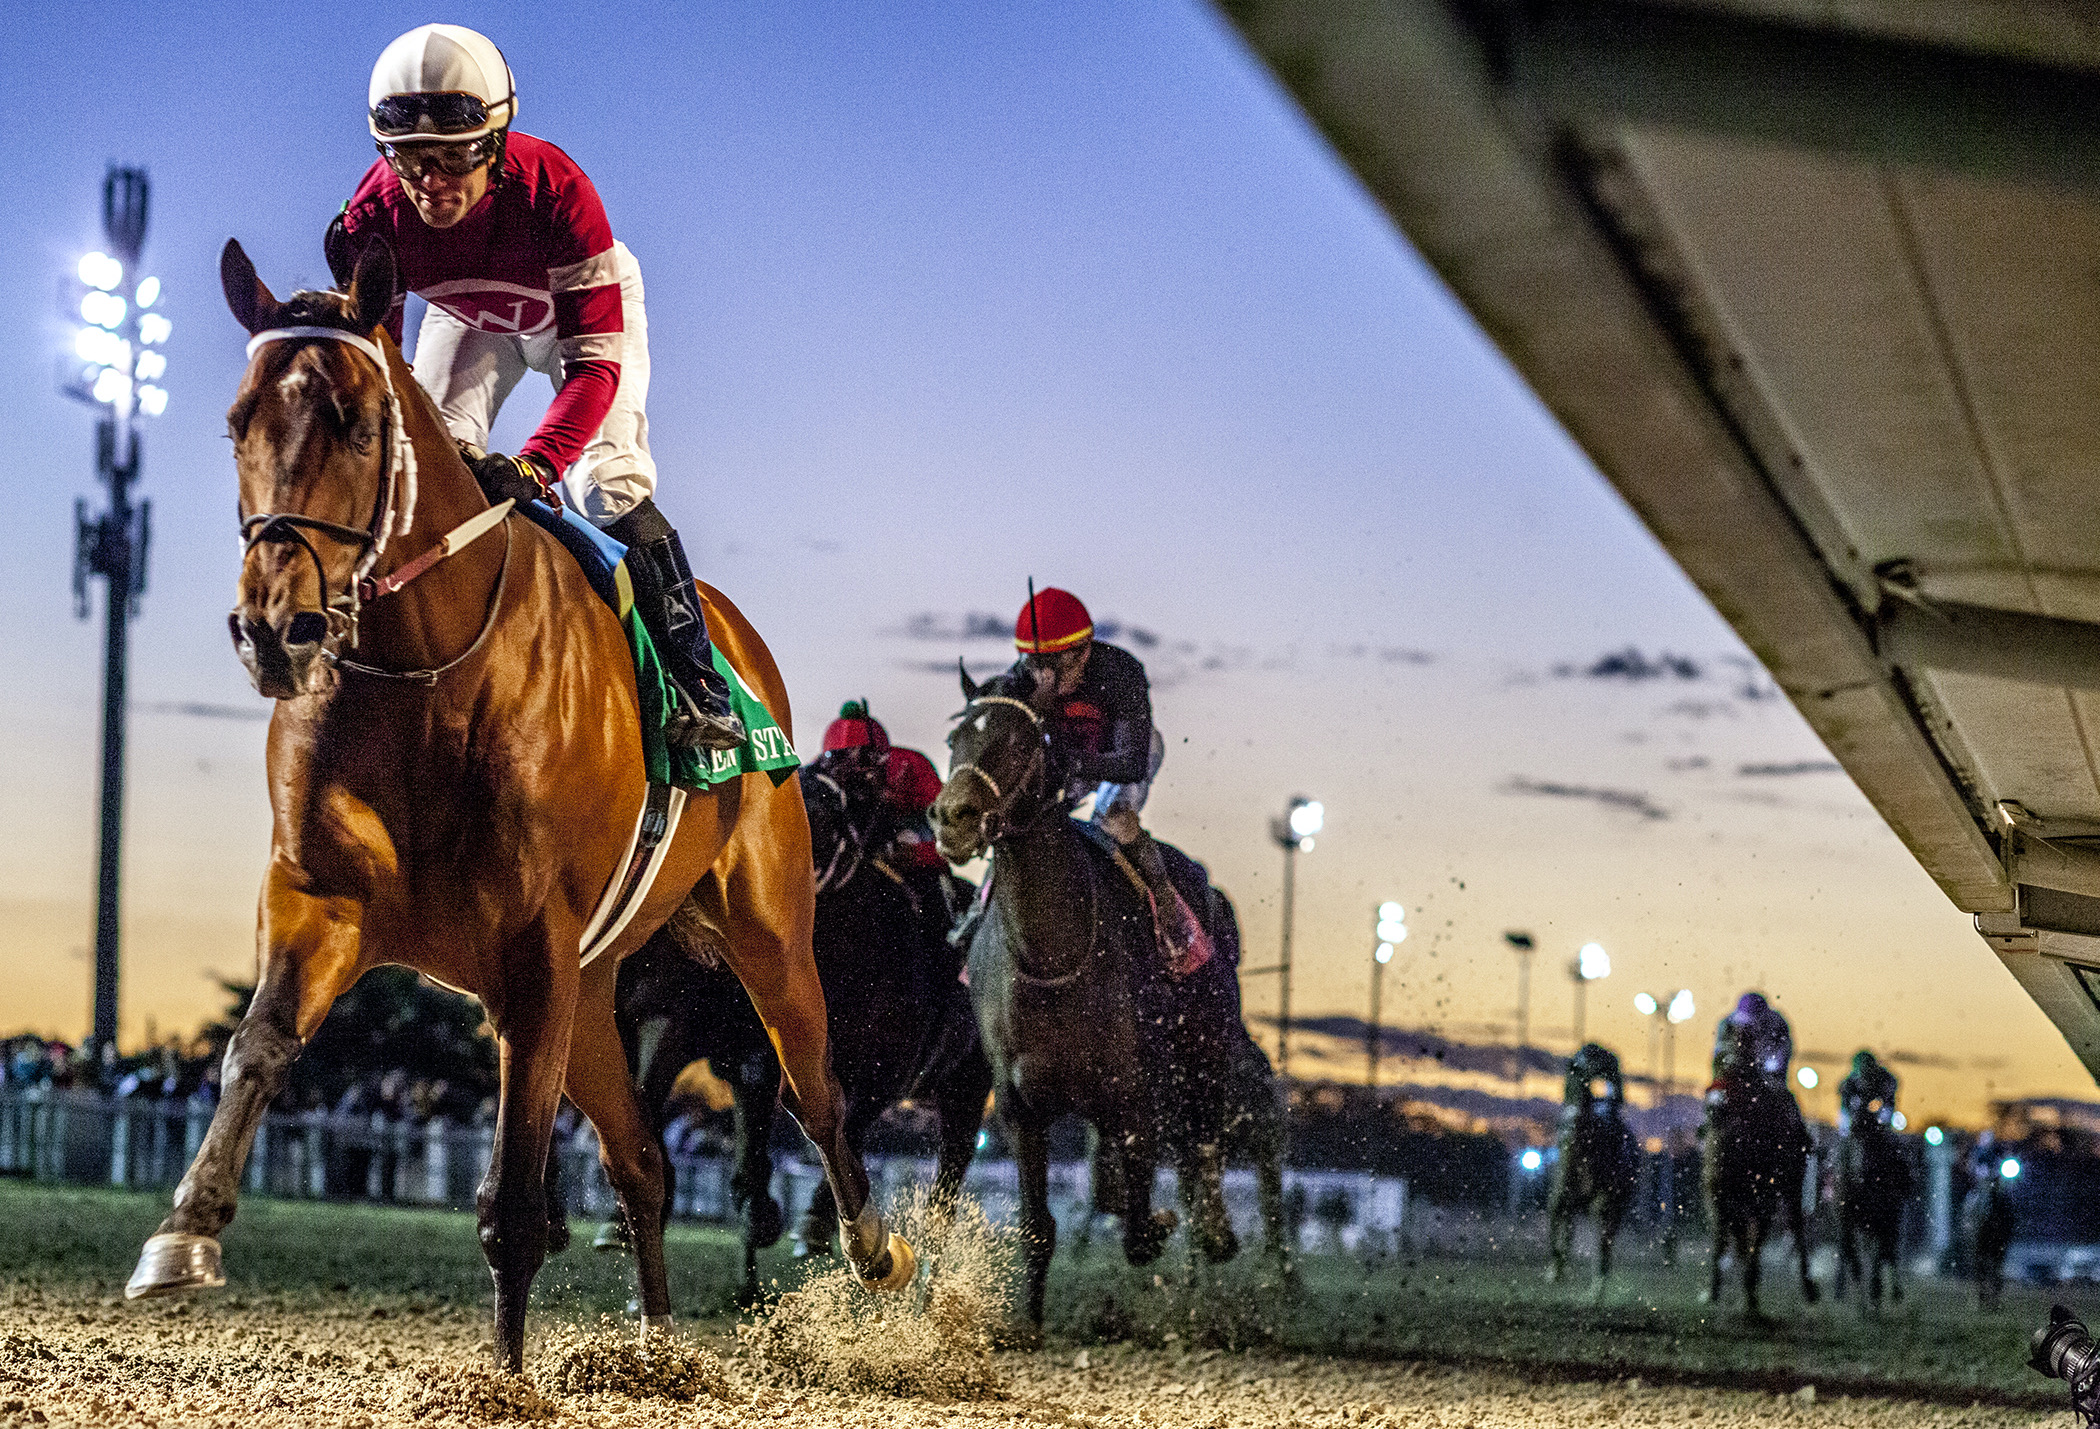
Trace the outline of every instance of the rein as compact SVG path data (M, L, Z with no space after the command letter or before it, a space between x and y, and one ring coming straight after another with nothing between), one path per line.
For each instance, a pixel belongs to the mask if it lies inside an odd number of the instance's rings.
M1091 862L1084 865L1087 876L1086 926L1089 933L1088 944L1076 965L1068 972L1048 978L1030 974L1023 965L1017 940L1014 948L1012 974L1018 983L1040 989L1056 989L1071 985L1085 973L1094 956L1100 933L1098 914L1098 887ZM984 819L983 836L988 845L1015 834L1030 832L1042 823L1040 815L1020 824L1006 824L1010 801L993 777L973 761L951 764L950 779L966 772L981 782L997 802ZM1024 701L1003 695L984 695L969 699L959 717L964 719L981 706L1002 706L1016 709L1028 717L1038 733L1033 759L1014 787L1014 797L1019 797L1037 783L1047 761L1048 747L1042 715ZM1054 813L1058 805L1053 801L1045 807ZM987 877L997 878L996 870Z

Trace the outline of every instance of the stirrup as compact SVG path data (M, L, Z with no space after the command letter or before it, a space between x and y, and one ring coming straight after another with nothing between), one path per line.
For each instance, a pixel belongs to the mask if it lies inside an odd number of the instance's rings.
M675 748L723 751L736 749L746 741L747 733L743 721L732 712L714 713L707 710L675 679L672 683L678 697L676 709L667 722L665 733L666 741Z

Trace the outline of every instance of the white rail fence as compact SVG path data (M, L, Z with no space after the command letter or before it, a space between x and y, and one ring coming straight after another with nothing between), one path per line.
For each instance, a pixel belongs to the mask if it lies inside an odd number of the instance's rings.
M246 1191L286 1198L360 1200L470 1210L491 1149L493 1128L435 1120L420 1124L369 1116L341 1116L320 1112L267 1115L244 1172ZM44 1088L0 1088L0 1176L113 1187L158 1188L174 1186L200 1145L214 1109L211 1103L109 1098L98 1093ZM1353 1253L1393 1243L1409 1210L1405 1181L1362 1173L1286 1168L1286 1194L1304 1210L1297 1236L1302 1249ZM674 1217L722 1224L735 1219L729 1189L731 1162L720 1156L675 1156ZM587 1126L555 1147L567 1209L580 1219L610 1216L615 1202ZM979 1160L969 1172L968 1187L996 1223L1018 1219L1018 1173L1014 1162ZM870 1157L868 1169L878 1194L888 1204L932 1183L937 1163L932 1158ZM1090 1168L1084 1162L1051 1166L1051 1209L1068 1234L1079 1225L1090 1198ZM822 1177L813 1161L776 1156L772 1190L792 1221L806 1208ZM1225 1194L1235 1228L1252 1245L1262 1233L1254 1172L1235 1167L1225 1174ZM1172 1174L1161 1170L1154 1205L1178 1205Z

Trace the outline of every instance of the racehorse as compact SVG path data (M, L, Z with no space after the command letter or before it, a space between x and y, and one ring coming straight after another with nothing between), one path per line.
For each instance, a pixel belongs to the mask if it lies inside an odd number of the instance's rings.
M1707 1287L1701 1292L1702 1303L1719 1303L1722 1291L1722 1259L1732 1244L1742 1271L1747 1311L1752 1319L1763 1318L1758 1301L1762 1248L1783 1215L1794 1241L1803 1299L1815 1304L1819 1292L1810 1274L1808 1237L1802 1200L1810 1138L1797 1103L1784 1084L1758 1070L1739 1032L1706 1099L1706 1118L1699 1133L1705 1144L1702 1184L1713 1239Z
M938 1118L941 1146L932 1199L934 1209L953 1205L971 1161L992 1079L946 940L930 948L929 923L879 855L877 810L854 808L845 788L822 772L804 770L802 786L818 880L815 907L814 958L829 1010L833 1065L846 1099L846 1143L859 1156L870 1128L887 1109L906 1098L930 1098ZM732 1202L745 1215L744 1264L738 1299L747 1306L759 1299L756 1253L779 1240L783 1211L770 1193L772 1126L780 1071L746 996L726 973L710 969L706 933L680 915L624 966L617 994L619 1021L645 1115L659 1129L676 1077L692 1062L706 1058L734 1092L735 1139ZM829 1249L837 1208L827 1183L818 1188L797 1229L803 1249ZM593 1241L601 1249L626 1248L630 1239L623 1220L614 1220Z
M1283 1204L1282 1158L1285 1144L1283 1108L1269 1058L1249 1034L1235 1007L1230 1017L1238 1029L1225 1058L1219 1138L1221 1164L1250 1163L1256 1172L1259 1211L1264 1233L1263 1256L1289 1270L1292 1257ZM1088 1243L1096 1216L1124 1201L1121 1158L1115 1146L1090 1129L1089 1142L1091 1169L1089 1206L1079 1225L1078 1242ZM1210 888L1205 923L1218 954L1215 976L1223 979L1222 988L1237 1001L1240 932L1235 910L1222 890ZM1162 1098L1157 1126L1159 1141L1180 1159L1191 1120L1181 1112L1183 1098ZM1170 861L1182 858L1178 851L1161 844Z
M526 1303L551 1233L543 1180L552 1124L563 1090L597 1128L608 1176L637 1231L637 1269L644 1325L667 1323L670 1307L662 1250L663 1157L635 1101L613 1014L618 963L691 894L781 1052L790 1106L815 1144L850 1224L847 1252L866 1283L900 1289L914 1272L912 1249L884 1227L845 1131L843 1096L831 1071L824 1000L811 953L813 894L807 824L797 789L762 777L735 777L688 803L647 897L603 955L582 966L582 938L604 892L639 845L646 787L637 678L620 623L558 541L529 522L504 520L480 540L466 537L489 504L382 324L396 295L394 256L377 242L360 256L347 292L273 297L235 241L220 261L227 303L251 336L248 366L230 413L246 547L230 629L257 691L276 700L266 751L274 830L259 912L257 992L226 1052L221 1097L204 1140L126 1289L134 1297L223 1284L218 1235L235 1214L240 1170L288 1067L341 993L371 966L400 962L480 998L500 1043L500 1091L491 1161L476 1201L481 1241L494 1281L496 1354L514 1373L522 1364ZM700 587L716 642L785 730L790 715L778 671L763 643L726 598Z
M1141 1017L1166 1017L1157 1030L1171 1036L1182 1030L1147 985L1160 961L1151 909L1067 813L1054 777L1044 716L1003 676L978 687L962 674L966 706L949 738L952 770L930 813L941 853L953 863L993 850L987 907L967 950L970 993L993 1072L997 1109L1015 1141L1027 1272L1027 1312L1038 1328L1057 1227L1048 1207L1047 1134L1052 1122L1070 1111L1124 1150L1122 1238L1128 1262L1142 1266L1156 1259L1177 1218L1150 1205L1158 1149L1152 1099L1207 1091L1214 1109L1221 1073L1202 1078L1189 1066L1149 1065ZM1191 1208L1198 1249L1215 1261L1237 1251L1218 1182L1216 1114L1181 1165L1182 1195Z
M1983 1172L1965 1196L1961 1210L1962 1249L1966 1255L1980 1310L1996 1310L2002 1295L2005 1260L2018 1224L2012 1200L1995 1168Z
M1571 1107L1575 1115L1563 1125L1548 1196L1551 1260L1550 1278L1557 1283L1564 1279L1576 1215L1587 1210L1598 1224L1598 1251L1591 1295L1601 1298L1610 1272L1614 1245L1620 1226L1638 1191L1639 1155L1635 1137L1618 1110L1617 1103L1585 1095Z
M1861 1304L1862 1314L1878 1308L1882 1295L1885 1265L1889 1298L1898 1303L1902 1298L1898 1254L1904 1209L1912 1187L1912 1169L1906 1150L1886 1121L1890 1109L1877 1098L1852 1116L1847 1134L1838 1139L1833 1177L1839 1234L1835 1296L1844 1299L1849 1280L1862 1278L1858 1246L1863 1239L1869 1246L1869 1261Z

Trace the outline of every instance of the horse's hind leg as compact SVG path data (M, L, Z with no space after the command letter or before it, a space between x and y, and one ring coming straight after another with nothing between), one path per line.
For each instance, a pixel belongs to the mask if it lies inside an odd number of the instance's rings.
M125 1292L131 1298L223 1285L218 1236L236 1213L240 1177L259 1125L305 1041L317 1031L333 1002L358 977L362 906L350 900L317 898L285 886L288 875L273 864L262 899L260 977L250 1006L229 1042L223 1063L221 1097L199 1150L175 1191L171 1212L145 1245Z
M742 1274L737 1295L738 1304L746 1309L758 1304L762 1294L757 1272L757 1252L776 1244L786 1228L782 1208L771 1194L772 1162L770 1153L774 1111L778 1100L780 1076L777 1062L770 1054L754 1051L736 1066L733 1097L735 1169L730 1180L732 1203L744 1216Z
M928 1209L937 1223L950 1215L960 1195L967 1172L975 1154L993 1078L990 1065L980 1047L973 1041L967 1054L945 1070L934 1089L940 1132L940 1153Z
M692 898L727 931L724 952L765 1027L784 1070L783 1100L818 1153L840 1211L843 1246L857 1274L872 1288L899 1289L911 1282L917 1262L909 1244L889 1231L872 1199L865 1167L845 1139L845 1099L831 1065L826 1004L813 956L814 895L806 817L793 789L771 790L782 813L748 835L764 847L738 851L695 889ZM744 825L766 815L764 795L746 801L736 840L746 837Z
M612 1015L612 968L602 961L585 972L568 1053L566 1087L569 1097L597 1129L602 1163L617 1196L633 1249L644 1326L668 1325L671 1313L663 1246L666 1204L665 1159L659 1135L643 1114L630 1080L628 1064Z
M1559 1284L1564 1278L1573 1235L1573 1209L1570 1203L1565 1182L1565 1170L1568 1158L1564 1156L1556 1166L1550 1187L1548 1201L1550 1263L1548 1279Z
M1784 1191L1787 1198L1786 1212L1787 1222L1793 1239L1798 1273L1804 1302L1810 1305L1818 1303L1820 1291L1812 1277L1810 1259L1812 1250L1807 1219L1803 1204L1803 1183L1798 1178Z

